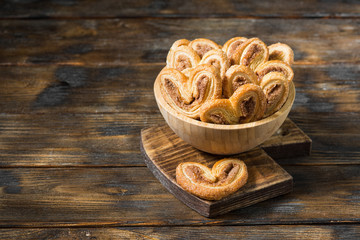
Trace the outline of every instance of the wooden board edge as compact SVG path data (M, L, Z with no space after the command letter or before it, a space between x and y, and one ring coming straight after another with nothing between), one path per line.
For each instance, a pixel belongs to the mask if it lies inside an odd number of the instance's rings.
M176 198L189 207L203 216L208 217L210 216L210 206L209 201L203 200L181 189L181 187L175 182L173 182L165 176L162 172L151 160L147 154L144 148L142 141L142 136L141 134L140 143L140 149L142 154L144 158L145 163L149 169L153 174L168 191L175 196L182 196L182 198Z
M294 143L285 145L273 146L265 147L261 147L269 156L275 159L286 158L300 157L304 156L308 156L311 154L312 144L312 140L300 143ZM293 149L290 151L286 150L290 147Z
M293 177L284 169L270 156L263 150L262 150L267 157L268 157L268 161L272 162L272 164L276 166L278 172L283 175L283 179L275 183L270 186L264 186L262 189L261 195L259 195L259 190L245 194L235 198L226 198L217 202L213 202L210 206L210 217L214 217L231 211L253 205L260 202L288 193L293 191ZM219 208L218 205L222 205L229 206L226 208Z
M210 206L210 212L209 217L215 217L229 212L234 210L238 210L273 198L289 193L293 191L293 179L291 175L289 175L290 177L285 180L275 184L267 188L264 188L264 192L261 193L261 195L258 195L258 191L249 193L242 196L238 198L234 198L232 203L227 203L228 207L226 208L219 208L218 206L222 202L215 203ZM241 204L238 203L241 202Z
M284 158L288 158L305 156L309 156L311 153L312 145L312 141L310 137L306 134L305 134L303 130L294 123L290 118L286 118L285 122L284 123L290 124L290 129L295 129L302 137L302 141L300 142L295 142L291 141L289 142L285 136L284 140L286 141L273 145L263 144L262 144L258 147L260 147L270 156L275 159ZM279 127L282 128L283 126ZM291 149L291 151L288 150Z

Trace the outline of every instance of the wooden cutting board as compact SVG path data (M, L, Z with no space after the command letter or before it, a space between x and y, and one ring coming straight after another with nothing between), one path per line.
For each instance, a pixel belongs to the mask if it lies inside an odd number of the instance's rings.
M259 147L245 153L230 156L242 159L247 166L249 175L246 185L232 195L217 201L212 201L204 200L189 193L182 189L176 182L175 170L179 163L189 161L201 163L211 168L214 163L225 157L206 153L194 148L180 139L168 126L152 127L141 130L141 149L144 156L146 165L159 181L176 197L188 206L204 216L211 217L229 212L233 210L251 205L292 191L293 185L293 180L291 176L272 159L269 155L277 158L282 157L288 157L304 155L309 155L311 148L311 139L300 130L291 120L287 119L277 133Z

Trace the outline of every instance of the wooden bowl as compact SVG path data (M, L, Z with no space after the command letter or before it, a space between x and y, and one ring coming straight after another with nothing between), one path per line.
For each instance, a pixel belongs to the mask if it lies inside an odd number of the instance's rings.
M156 101L162 115L172 130L183 140L199 150L214 154L226 155L235 154L247 151L261 144L276 132L285 120L293 104L295 97L295 88L293 83L290 84L290 89L288 98L282 108L272 115L268 117L255 122L245 123L247 124L226 125L207 123L184 116L178 113L171 107L166 102L161 93L159 79L157 79L154 84L154 92Z

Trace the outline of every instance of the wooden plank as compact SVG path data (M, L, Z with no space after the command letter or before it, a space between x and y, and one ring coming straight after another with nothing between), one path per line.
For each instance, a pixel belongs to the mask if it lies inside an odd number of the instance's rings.
M311 149L312 141L294 122L287 118L282 125L277 131L276 133L263 143L260 146L268 155L274 159L278 160L280 158L290 158L302 156L306 156L310 155Z
M140 131L144 126L156 125L165 121L157 114L130 114L126 113L118 114L53 114L30 115L4 115L0 116L0 161L0 167L13 166L36 166L43 167L55 166L60 167L75 166L144 166L139 147Z
M234 17L309 17L359 17L360 8L358 2L353 0L344 2L322 1L308 1L299 3L298 1L292 0L284 2L280 0L269 2L241 1L227 0L219 2L214 0L196 1L153 1L147 0L135 1L121 1L109 0L101 2L95 1L83 0L73 1L53 1L44 3L29 1L6 2L2 4L0 16L7 18L62 18L66 17L71 18L82 18L103 17L107 18L116 17L221 17L225 16Z
M242 225L265 224L305 224L312 223L323 224L336 222L341 223L359 223L359 202L360 166L285 166L285 170L293 176L295 185L292 193L263 202L243 209L234 211L220 217L209 219L201 216L187 207L171 195L158 181L146 167L121 168L71 168L67 169L51 168L26 168L0 169L0 227L54 227L61 226L65 227L76 226L146 226L205 225Z
M166 125L159 127L152 127L141 130L141 147L146 165L154 175L175 197L200 214L207 217L213 217L237 209L249 206L257 203L292 191L293 182L292 177L262 150L258 148L242 154L238 154L232 157L238 158L244 161L247 167L249 176L246 185L236 192L220 200L214 201L210 201L204 200L184 190L181 186L177 184L175 171L178 164L188 161L200 163L205 165L210 168L218 161L224 157L203 152L194 148L182 140Z
M0 85L0 108L3 113L47 113L51 112L72 113L87 113L158 112L153 92L154 79L163 66L152 64L139 67L135 65L125 66L54 66L4 66L0 67L2 74ZM360 112L358 101L360 94L360 82L356 80L360 78L360 64L336 64L334 65L297 65L293 67L295 73L296 97L291 112L325 112L333 114L335 112Z
M141 128L166 124L160 113L125 113L61 114L49 112L41 114L0 114L0 167L50 167L91 166L95 167L126 166L145 166L139 149L140 133ZM313 141L311 155L306 157L275 159L282 165L293 165L346 164L359 164L360 152L360 113L299 113L291 113L290 116L304 132L310 136Z
M341 224L337 225L318 225L314 226L308 225L297 225L245 226L211 226L185 227L140 227L84 228L44 228L8 229L4 228L0 229L0 239L12 239L16 238L17 240L40 239L44 240L51 239L145 239L157 239L161 240L174 239L208 239L210 232L211 238L218 239L258 239L279 240L277 239L296 240L320 239L335 240L346 239L348 240L360 238L360 226L355 224L350 224L344 225Z
M18 66L13 69L13 67L3 67L3 76L0 82L0 108L2 112L23 113L27 112L36 113L60 112L65 113L105 113L136 112L153 112L158 110L152 89L155 78L162 67L154 65L141 68L134 66L98 67L68 66L53 66L37 68Z
M8 20L0 21L0 29L2 29L0 64L4 65L15 64L77 64L108 65L158 63L165 63L167 52L174 41L182 38L193 39L202 37L211 39L223 45L227 40L235 36L258 37L268 44L272 44L280 41L289 44L294 50L296 64L342 63L358 63L359 59L357 54L360 50L357 40L360 33L359 27L360 19L285 19L264 19L210 18L205 20L206 28L203 19L157 19L131 19L59 20L55 21L43 20Z

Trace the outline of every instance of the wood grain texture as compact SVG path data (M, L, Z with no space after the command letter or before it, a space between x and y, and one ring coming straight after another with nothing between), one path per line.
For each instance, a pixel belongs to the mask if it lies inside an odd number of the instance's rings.
M220 217L209 219L201 216L187 207L171 195L158 181L146 167L121 168L70 168L66 169L50 168L29 168L0 169L0 227L53 227L60 226L64 227L77 226L138 226L151 225L155 226L196 225L242 225L265 224L308 224L315 223L320 224L333 223L359 223L359 201L360 165L351 166L284 166L285 170L293 176L295 185L292 193L262 202L243 209L234 211Z
M285 19L246 19L228 18L212 19L165 19L131 19L59 20L55 21L41 20L28 21L24 20L8 20L0 21L0 26L2 37L0 45L2 49L0 60L0 65L23 64L38 64L47 65L51 64L102 65L109 65L114 66L132 64L165 63L166 55L173 42L182 38L193 39L202 37L211 39L222 45L229 39L236 36L253 37L258 37L268 45L279 42L284 42L293 48L295 56L295 64L359 63L359 58L357 54L360 50L357 40L359 35L359 19Z
M131 112L135 113L158 112L153 91L153 85L156 77L164 65L151 64L140 66L133 65L127 66L75 66L71 65L59 66L55 65L47 66L4 66L0 67L2 74L2 81L0 81L0 108L2 113L34 113L38 114L49 113L114 113ZM358 80L360 76L360 65L354 64L336 64L332 65L297 65L293 66L295 74L294 81L296 88L296 98L290 114L296 112L309 113L310 119L312 114L323 113L335 114L339 112L359 113L360 109L358 102L360 95L360 84Z
M9 239L14 237L18 240L39 239L37 240L74 239L94 240L99 239L133 239L146 240L150 239L155 240L182 239L222 239L226 240L239 239L259 239L276 240L280 239L295 240L322 239L333 240L358 239L360 236L360 226L355 224L350 224L344 225L340 224L338 225L318 225L314 226L308 225L297 225L245 226L216 226L182 227L129 227L89 228L53 228L49 229L45 228L9 229L4 228L0 230L0 239Z
M233 210L249 206L268 199L291 192L293 183L292 177L262 150L258 148L245 153L233 156L232 157L242 160L246 165L249 176L246 185L236 192L220 200L214 201L203 200L184 190L176 181L176 167L183 162L194 162L203 164L211 169L216 162L223 158L223 156L208 154L198 150L183 141L171 131L168 126L147 128L141 131L141 148L143 152L146 165L154 175L175 197L200 214L207 217L212 217L223 214Z
M50 111L49 113L37 114L0 114L0 167L60 167L81 166L85 167L136 166L145 166L139 149L140 133L142 128L167 124L159 113L144 113L138 114L130 113L68 114L55 114ZM347 164L358 164L360 156L360 113L354 113L307 113L290 113L290 117L313 139L311 156L294 158L275 158L282 165L292 165ZM281 136L281 141L293 142L293 137L296 133L289 132L289 135ZM275 139L269 139L270 142L277 141L279 137L275 135ZM281 135L288 132L286 130L277 133Z
M4 0L0 5L0 239L184 239L192 237L199 239L236 239L360 239L359 219L360 151L359 37L360 5L356 0L338 1L292 0L258 1L208 0L176 1L148 0L130 1L56 0L48 1L26 0ZM138 145L141 128L164 124L153 97L152 84L157 74L164 65L167 51L176 39L206 37L221 43L236 35L257 36L269 44L280 41L289 44L295 51L295 81L297 93L295 102L289 116L314 142L311 156L294 158L286 157L276 161L294 177L294 189L292 193L211 219L204 218L190 210L166 191L145 166Z
M103 17L107 18L142 17L207 17L221 17L225 16L232 17L278 17L287 18L302 17L306 18L323 17L359 17L360 8L357 1L342 1L338 2L330 1L297 1L293 0L285 2L278 0L269 3L250 1L240 1L228 0L219 2L214 0L208 0L202 1L198 0L186 1L152 1L148 0L134 1L118 1L112 0L103 2L84 0L78 0L64 1L59 0L44 3L29 1L7 1L3 3L1 7L0 16L7 18L62 18L66 17L71 18L98 18Z
M312 141L294 122L287 118L279 129L269 138L263 143L259 147L263 149L270 157L277 160L281 158L290 158L302 156L306 156L310 155L311 151Z
M0 167L13 166L33 166L44 167L55 166L59 167L74 166L144 166L140 153L139 147L140 131L144 126L156 125L160 123L166 124L158 115L150 114L143 114L134 119L134 114L122 113L124 114L93 114L89 115L79 114L50 114L28 115L4 115L0 116L0 147Z

